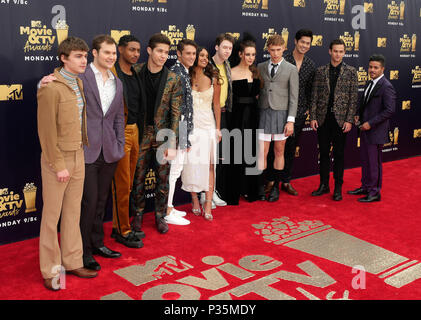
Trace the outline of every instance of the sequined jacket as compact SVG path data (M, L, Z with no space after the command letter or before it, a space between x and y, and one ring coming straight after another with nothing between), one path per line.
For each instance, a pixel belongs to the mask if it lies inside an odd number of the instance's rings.
M183 102L180 108L180 112L179 137L179 145L181 149L185 149L191 147L191 144L189 139L190 135L193 130L193 101L191 84L190 80L190 76L188 72L184 66L178 61L169 69L180 76L183 92Z
M181 81L179 76L164 66L154 107L154 125L155 137L163 137L165 141L157 141L158 146L168 141L168 147L172 149L176 149L177 145L180 116L180 107L183 102L183 93ZM146 104L147 106L146 97L145 86L143 82L147 66L147 63L142 63L139 75L141 83L141 95L142 99L141 108L143 111L141 114L143 118L139 120L145 128L146 124Z
M343 62L339 75L335 89L332 111L339 126L342 127L345 122L353 123L357 108L358 94L358 78L356 69L344 63ZM310 113L310 120L317 120L319 127L323 124L325 120L328 108L330 91L329 76L329 64L319 67L316 72L313 84Z

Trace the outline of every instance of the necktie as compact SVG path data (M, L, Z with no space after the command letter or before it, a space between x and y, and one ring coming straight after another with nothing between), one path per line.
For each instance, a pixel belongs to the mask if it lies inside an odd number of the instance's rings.
M368 101L369 96L373 85L373 81L371 79L369 82L369 85L367 89L364 101L364 103L365 105Z
M279 65L277 64L273 64L272 62L271 66L272 65L271 73L271 77L273 78L275 74L275 68Z

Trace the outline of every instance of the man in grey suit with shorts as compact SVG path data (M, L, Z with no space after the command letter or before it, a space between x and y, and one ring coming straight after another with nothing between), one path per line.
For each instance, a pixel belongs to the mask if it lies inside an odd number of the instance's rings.
M272 35L267 42L267 49L271 57L269 60L259 64L258 69L264 83L264 87L260 90L260 94L258 104L260 110L259 133L259 169L264 170L267 166L267 156L271 141L274 141L274 156L273 170L275 182L267 199L264 190L265 178L263 172L260 176L259 195L260 200L279 199L279 185L281 177L281 171L284 167L284 152L286 139L293 134L295 118L297 110L299 83L298 69L295 66L283 59L283 53L286 48L285 42L281 35ZM278 197L273 197L276 193Z

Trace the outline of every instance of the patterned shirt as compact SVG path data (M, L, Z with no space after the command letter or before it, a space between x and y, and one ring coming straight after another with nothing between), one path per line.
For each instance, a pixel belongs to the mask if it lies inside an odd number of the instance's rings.
M305 55L301 66L299 72L299 90L298 105L296 117L301 119L306 117L305 113L306 113L310 106L311 96L312 87L316 69L315 63L311 59ZM296 66L296 63L292 52L288 52L284 54L284 59L290 63Z
M61 68L60 73L76 94L77 98L77 103L79 111L79 117L82 128L82 116L84 105L84 101L82 96L76 79L78 75L71 73L67 71L63 68Z
M191 147L191 144L189 140L189 137L193 129L193 103L192 90L190 80L190 76L186 68L177 60L175 64L169 69L180 76L183 90L183 102L180 108L181 117L179 127L179 143L180 149L185 149Z

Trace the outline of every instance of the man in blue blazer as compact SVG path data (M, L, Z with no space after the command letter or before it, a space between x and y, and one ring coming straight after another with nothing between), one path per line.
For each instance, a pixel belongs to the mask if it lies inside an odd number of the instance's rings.
M395 111L396 101L396 95L395 90L389 80L384 76L385 62L384 56L380 55L372 55L369 60L369 74L371 79L367 85L362 96L358 114L355 119L359 125L360 132L362 173L361 187L347 193L357 195L364 195L366 196L357 200L361 202L369 202L380 201L381 198L380 191L382 184L382 151L383 145L389 141L389 120Z

